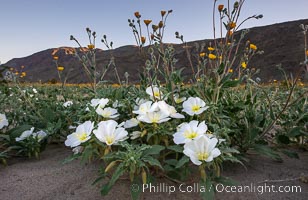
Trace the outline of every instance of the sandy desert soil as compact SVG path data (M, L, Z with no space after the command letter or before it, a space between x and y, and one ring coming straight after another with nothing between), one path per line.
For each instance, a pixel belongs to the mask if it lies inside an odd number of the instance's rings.
M7 200L86 200L106 199L121 200L130 199L130 192L131 186L128 180L123 179L118 182L107 196L102 197L99 192L99 186L92 186L91 184L97 177L97 172L99 168L99 163L93 163L82 167L78 160L64 165L61 162L71 154L70 150L59 145L53 145L41 154L41 160L29 159L14 159L10 162L8 167L0 166L0 200ZM241 185L236 188L239 191L241 186L246 186L246 192L217 192L216 199L253 200L258 199L278 199L276 200L289 199L296 200L307 199L308 193L308 184L298 179L300 177L307 177L308 173L308 152L299 152L300 159L292 159L284 156L284 163L276 162L270 159L260 156L252 155L249 156L250 161L247 165L247 170L239 165L228 165L224 167L223 175L234 179ZM159 179L160 186L171 186L169 192L161 190L155 193L148 190L142 193L141 199L151 200L158 199L200 199L198 192L189 192L190 189L198 190L198 186L193 186L190 182L188 185L182 186L180 191L179 185L167 180ZM292 192L269 192L269 188L278 190L280 185L286 191L292 190L291 186L300 186L301 192ZM248 187L255 188L256 192L248 192ZM282 180L280 181L265 182L267 180ZM175 192L170 192L171 188L175 188ZM216 188L221 191L223 186ZM225 190L231 190L231 188L225 188ZM266 192L261 193L261 189Z

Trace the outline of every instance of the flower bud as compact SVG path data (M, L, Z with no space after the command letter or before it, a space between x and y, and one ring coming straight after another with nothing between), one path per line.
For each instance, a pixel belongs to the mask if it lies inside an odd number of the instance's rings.
M142 175L141 173L142 177L142 181L144 185L145 184L147 183L147 175L145 170L143 168L142 171Z
M220 4L222 5L218 5L218 11L221 12L222 12L222 11L224 7L224 5Z
M157 31L158 27L157 25L152 25L152 28L154 32Z
M134 14L136 18L139 18L137 19L141 18L141 16L139 12L135 12Z
M161 15L163 18L166 13L166 11L161 11Z
M142 44L144 44L146 41L146 37L142 36L141 39Z
M110 163L109 164L105 169L105 173L106 173L112 169L115 165L117 161L113 161Z
M162 28L164 24L163 25L163 21L160 21L158 25L159 28Z
M95 45L93 44L89 44L88 47L90 50L94 49L95 47Z
M203 181L204 180L205 181L207 176L206 175L205 169L203 168L201 168L200 171L200 175Z
M148 26L152 21L153 20L144 20L145 25Z
M58 66L57 69L59 71L63 71L64 69L64 67L62 66Z

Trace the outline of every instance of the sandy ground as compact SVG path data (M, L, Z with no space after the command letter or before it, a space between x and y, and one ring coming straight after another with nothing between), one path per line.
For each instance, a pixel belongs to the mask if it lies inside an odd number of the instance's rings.
M41 199L48 200L85 200L108 199L121 200L130 199L130 190L132 187L127 179L120 180L113 188L107 196L102 197L99 192L99 186L92 186L91 184L97 177L97 172L99 168L99 163L93 163L82 167L78 160L64 165L61 162L70 155L71 151L61 146L53 145L41 154L41 160L27 159L14 159L10 162L8 167L0 166L0 200L37 200ZM296 179L299 177L308 175L308 152L299 152L300 159L293 159L285 157L283 163L276 162L264 157L252 155L248 157L252 160L247 165L247 170L239 165L228 165L224 167L223 175L233 178L241 185L235 189L240 190L241 186L246 186L246 192L221 192L223 186L217 187L216 199L252 200L259 199L290 199L294 200L301 199L307 199L308 195L308 184ZM147 190L142 193L141 199L153 200L156 199L200 199L199 193L190 190L198 190L198 186L190 184L181 187L181 191L179 185L166 180L160 179L161 184L156 184L156 191L159 190L158 186L170 188L170 190L164 189L155 192ZM280 185L286 191L292 190L291 186L300 186L301 192L289 192L275 192L271 189L278 190ZM266 180L282 180L264 183ZM254 188L255 192L247 191ZM175 192L170 192L173 188L175 188ZM230 191L231 188L224 189ZM193 187L187 187L188 185Z

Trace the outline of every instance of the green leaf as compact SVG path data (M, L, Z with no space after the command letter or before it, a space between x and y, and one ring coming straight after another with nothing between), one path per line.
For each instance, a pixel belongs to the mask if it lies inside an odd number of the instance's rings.
M256 144L251 147L255 150L255 151L261 155L264 155L269 157L277 161L282 162L282 159L277 152L272 149L269 146Z
M275 138L277 138L277 142L281 144L289 144L290 142L289 136L288 138L286 135L279 135Z
M296 152L288 150L281 150L281 152L288 156L288 157L293 158L299 159L299 156Z
M151 148L145 150L143 153L144 156L149 155L156 155L160 154L161 151L165 149L165 147L160 145L154 145L152 146L151 147Z
M171 165L172 166L176 166L178 162L178 160L174 159L169 159L164 161L166 162L164 163Z
M146 156L142 157L142 159L143 161L148 163L152 166L157 166L161 168L163 171L163 167L162 167L160 162L156 159L150 156Z
M136 181L132 182L132 183L130 187L132 188L130 188L131 196L132 200L138 200L140 196L140 195L142 192L142 185L140 181Z
M287 135L287 136L292 137L296 137L301 135L301 131L300 133L301 127L297 126L295 127L288 132Z
M62 164L66 164L74 160L78 159L81 155L82 154L75 154L67 158L65 158L62 162Z
M214 190L215 188L212 182L208 177L205 181L201 180L200 183L201 192L200 193L201 198L205 200L213 200L214 198Z
M184 149L183 146L177 145L171 145L173 146L168 146L167 149L171 150L178 153L182 153Z
M185 154L178 162L176 166L174 167L176 168L178 168L182 167L182 166L190 161L189 156L188 158Z
M239 80L229 80L225 81L222 85L222 88L227 88L234 87L238 86L241 81Z
M217 72L220 76L223 72L225 67L224 63L221 63L217 71Z

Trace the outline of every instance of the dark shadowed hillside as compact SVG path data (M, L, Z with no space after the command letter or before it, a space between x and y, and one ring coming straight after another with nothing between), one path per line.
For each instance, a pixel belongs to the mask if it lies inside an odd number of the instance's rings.
M303 68L300 63L304 61L304 37L299 26L301 24L308 24L308 19L295 21L260 27L251 28L244 41L248 40L257 45L259 50L263 50L264 54L255 56L250 63L248 67L260 68L260 72L259 77L264 81L268 81L282 78L281 74L276 66L279 64L290 74L300 73ZM27 74L24 80L34 82L40 81L44 82L58 78L56 67L51 55L54 49L48 49L23 58L15 58L6 63L6 65L18 69L24 65ZM128 71L130 82L138 82L139 74L146 60L140 56L138 47L132 46L124 46L114 50L108 51L97 50L97 59L98 67L101 68L109 63L111 53L114 55L116 64L120 77L124 79L124 73ZM64 51L60 51L56 54L59 56L59 63L65 67L65 72L71 70L69 75L68 82L75 83L88 82L84 73L81 65L77 59L71 55L66 55ZM178 61L176 67L181 68L183 67L188 69L184 73L187 77L191 76L190 68L188 62L185 52L181 44L175 44L174 47L176 51L175 57ZM194 45L204 43L207 45L212 40L199 40L201 41L190 42L187 44L193 48L189 50L193 53L197 53ZM115 81L114 69L110 68L106 78L108 81Z

